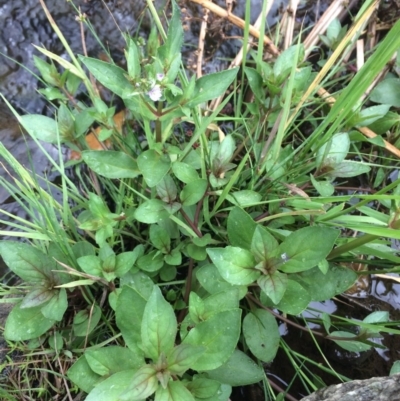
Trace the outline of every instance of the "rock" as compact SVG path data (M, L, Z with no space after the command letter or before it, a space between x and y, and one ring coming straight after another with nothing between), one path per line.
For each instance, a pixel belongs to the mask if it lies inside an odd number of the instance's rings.
M337 385L333 385L319 390L306 397L303 398L299 401L400 401L400 374L396 374L388 377L376 377L365 380L357 380Z

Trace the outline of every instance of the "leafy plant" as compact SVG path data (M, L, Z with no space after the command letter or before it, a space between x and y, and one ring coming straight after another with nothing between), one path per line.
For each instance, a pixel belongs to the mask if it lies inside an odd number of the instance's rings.
M301 43L288 48L273 61L263 61L259 53L251 53L252 61L242 62L246 84L237 80L238 68L190 79L181 66L183 33L178 6L174 3L166 35L151 1L147 3L163 41L154 30L147 41L126 36L126 70L114 63L81 56L67 61L44 49L38 49L52 60L51 64L37 57L34 61L48 87L41 93L60 104L55 119L38 115L18 116L20 122L34 139L67 146L82 157L74 163L80 178L80 190L66 178L62 161L60 167L64 197L61 203L49 196L2 146L1 152L20 178L15 185L2 183L13 193L42 213L43 219L31 212L33 222L17 227L29 243L0 241L0 253L8 267L23 280L21 296L6 322L5 336L8 341L29 341L32 350L46 343L51 355L68 360L66 376L76 388L88 393L86 400L189 400L228 401L232 388L267 380L262 364L273 361L279 349L287 350L278 330L277 318L290 324L307 309L312 301L325 301L349 289L359 276L343 262L360 254L396 265L399 261L388 245L399 225L399 179L372 196L358 193L355 205L353 195L334 196L338 180L371 173L373 162L360 161L362 141L351 128L374 124L390 112L388 104L360 109L352 118L342 119L335 132L323 132L312 113L323 113L324 124L336 123L334 111L326 111L314 99L304 106L303 98L318 76L304 59L305 49ZM360 322L347 319L348 331L339 326L337 317L320 314L318 319L325 332L310 331L307 323L299 328L334 342L346 350L358 352L371 348L381 332L400 333L391 327L388 314L375 312ZM103 101L85 73L85 68L102 85L123 101L128 119L122 132L116 124L116 108ZM224 95L232 84L250 92L254 101L245 103L231 92L217 110L207 110L207 101ZM233 100L237 112L232 130L226 134L219 128L221 107ZM336 49L345 33L334 23L328 32L329 44ZM100 126L96 137L102 150L87 149L93 123ZM88 88L85 102L74 99L81 82ZM298 126L306 122L316 129L308 136L299 131ZM374 78L365 72L359 72L364 86ZM368 202L379 200L384 211L374 210ZM354 239L349 230L364 233ZM303 364L294 353L292 363ZM344 97L338 99L339 105L350 101Z

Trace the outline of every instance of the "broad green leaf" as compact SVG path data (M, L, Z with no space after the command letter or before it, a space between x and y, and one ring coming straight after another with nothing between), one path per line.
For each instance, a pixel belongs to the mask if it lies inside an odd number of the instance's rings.
M332 265L325 274L317 267L306 271L295 274L290 276L292 280L298 281L309 293L313 301L322 301L330 299L336 295L342 293L352 286L359 276L352 270L344 267Z
M195 168L188 164L182 162L176 161L172 164L172 170L175 176L181 181L187 184L195 180L199 179L199 177L198 173Z
M48 63L41 58L38 57L34 55L33 57L34 63L37 69L39 70L40 74L45 81L49 84L53 86L59 86L61 77L53 63Z
M82 310L75 315L73 321L73 325L74 335L84 337L91 333L97 326L100 320L101 316L101 309L98 305L94 305L94 308L88 307L84 310Z
M187 105L188 107L192 108L200 104L218 97L224 94L226 90L235 78L238 72L238 68L233 68L220 72L207 75L202 77L196 81L194 94Z
M277 322L274 316L265 310L261 309L257 309L246 315L243 321L243 334L247 345L254 356L264 362L270 362L274 359L279 347L280 335Z
M227 224L228 236L230 243L230 245L240 247L249 250L251 249L251 244L255 229L257 225L255 221L242 209L238 207L234 207L229 214Z
M140 222L150 224L156 223L168 217L168 213L165 208L165 203L160 200L156 199L151 199L144 202L138 207L134 213L134 217Z
M42 314L40 306L29 308L21 309L20 304L16 304L8 316L6 321L4 333L5 339L12 341L24 341L36 338L44 334L53 326L56 321L47 318Z
M101 376L109 376L120 371L135 369L139 369L144 363L144 358L131 350L120 346L115 346L111 345L103 348L95 349L89 349L85 351L84 356L92 371Z
M143 365L131 378L128 388L120 396L120 400L124 401L141 400L145 399L153 394L156 390L158 386L157 372L152 366L148 365Z
M192 364L191 368L197 370L208 370L215 369L225 363L233 353L238 341L240 333L240 327L241 309L233 309L218 313L212 316L207 320L198 324L189 331L183 342L185 344L191 344L197 346L204 346L206 350L195 363Z
M180 344L172 349L167 355L168 366L168 370L173 374L182 375L197 361L204 352L205 348L201 346L196 346L189 344Z
M141 336L143 349L146 357L150 358L154 361L157 361L162 352L166 354L173 348L175 341L177 330L177 323L173 308L164 298L160 290L157 286L154 286L151 296L149 298L144 311L141 328Z
M198 179L185 185L183 189L180 194L180 200L184 206L188 206L193 205L200 201L204 196L208 186L207 180L203 179Z
M172 17L169 23L166 41L164 45L166 50L165 54L167 61L171 61L176 54L180 54L184 38L183 34L184 34L181 20L181 16L180 9L174 0L172 3Z
M68 306L68 302L67 295L65 288L62 288L58 290L54 289L52 298L46 304L42 306L41 311L46 318L58 321L61 321Z
M161 154L161 155L154 150L147 150L139 155L137 161L138 167L142 174L146 182L149 187L153 187L159 184L170 168L171 162L168 156Z
M387 78L379 83L373 90L371 93L370 98L373 102L384 104L388 104L396 107L400 107L400 79L396 78Z
M206 372L209 378L233 386L242 386L258 382L264 379L265 375L263 369L244 353L240 350L236 349L227 361L221 366L213 370L209 370Z
M344 331L334 331L330 333L330 336L335 337L341 337L348 340L333 340L334 342L344 349L351 352L360 352L367 351L371 349L371 345L363 343L357 340L356 334ZM356 339L354 341L350 340L352 338Z
M180 266L182 262L182 254L177 249L173 249L170 253L165 255L164 258L165 262L170 265L175 266ZM167 280L165 281L169 281L171 280ZM175 270L176 272L176 267Z
M224 248L211 248L207 249L207 253L223 278L232 285L248 285L254 282L260 276L260 272L254 268L256 263L252 254L248 250L236 247L228 246Z
M88 166L90 168L97 173L107 178L115 179L126 178L134 178L140 175L140 173L136 161L124 152L108 150L98 150L96 151L88 150L82 152L82 158Z
M118 297L116 309L116 323L127 346L137 354L141 348L141 328L140 330L143 315L147 300L146 295L126 285L127 286L123 286L122 290ZM130 305L129 309L126 305ZM139 354L143 354L142 350Z
M276 239L263 227L258 225L255 230L252 238L251 247L251 252L255 257L257 261L265 261L272 256L278 247L278 243Z
M121 395L131 383L133 378L135 374L135 370L125 370L114 374L110 377L105 380L98 383L85 399L85 401L121 401Z
M54 119L41 115L30 114L26 114L21 116L19 121L24 128L29 134L32 137L39 140L50 143L57 144L59 135L58 125Z
M287 274L282 273L278 271L271 272L267 275L263 274L258 278L257 282L263 292L269 297L270 297L274 304L278 304L281 300L285 293L286 292L288 279Z
M56 262L38 249L25 243L13 241L0 241L0 254L8 268L25 281L29 283L39 282L40 283L57 284L56 275L58 273L53 273L53 270L58 270Z
M131 270L137 259L140 256L141 252L140 248L136 247L133 251L129 252L124 252L116 256L115 274L117 277L121 277L126 274L129 270Z
M339 234L340 231L324 227L313 226L300 229L289 235L279 247L279 255L286 255L283 259L283 264L278 268L285 273L293 273L308 270L316 266L321 260L325 259L332 249Z
M231 289L236 287L239 291L239 299L243 298L247 292L247 286L234 286L229 283L223 279L215 265L211 264L208 264L203 266L196 270L196 276L200 283L208 293L213 294L218 293L222 291Z
M187 389L183 383L179 381L170 381L166 389L160 386L157 389L154 401L195 401L195 399L191 392Z
M115 65L96 59L87 57L79 56L80 59L98 81L103 85L114 93L121 97L126 93L127 88L132 88L133 91L135 89L131 84L126 77L127 73L121 68Z

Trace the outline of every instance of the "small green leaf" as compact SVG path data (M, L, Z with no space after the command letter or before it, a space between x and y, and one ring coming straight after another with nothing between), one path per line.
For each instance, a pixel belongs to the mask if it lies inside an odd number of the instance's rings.
M158 225L155 224L150 226L149 235L151 243L153 244L155 248L156 248L164 253L169 253L170 251L171 240L168 234L168 233L165 229Z
M144 202L138 207L134 213L134 217L140 222L148 224L153 224L158 222L168 217L168 212L166 211L164 202L158 199L151 199Z
M294 45L290 47L281 53L276 60L274 64L273 71L275 77L279 78L279 82L283 82L284 78L288 76L292 68L293 64L304 59L304 48L302 44L298 45ZM300 49L297 48L300 46Z
M231 284L238 285L248 285L257 280L261 273L254 268L256 263L252 254L248 251L244 249L236 247L228 246L224 248L211 248L207 249L207 253L217 268L222 277Z
M101 380L101 376L93 372L88 363L84 355L82 355L70 368L67 373L68 378L83 391L90 393L97 383Z
M133 39L129 37L128 40L128 49L125 53L126 60L127 62L127 66L129 77L135 79L140 79L140 73L141 71L140 66L140 62L139 51L137 46Z
M356 125L360 127L368 126L370 125L379 119L383 118L388 112L391 106L392 105L386 104L381 104L383 105L372 106L364 109L360 112L359 116L359 120L360 120Z
M257 226L254 232L251 245L251 253L255 256L257 261L263 261L268 260L278 247L278 242L266 229L261 226Z
M175 176L181 181L187 184L188 184L193 181L199 179L199 176L195 168L185 163L177 161L175 161L172 165L172 170Z
M143 349L146 357L153 359L153 361L157 361L162 352L166 354L173 348L175 341L177 330L177 321L172 307L164 298L160 290L157 286L154 286L151 296L149 298L144 311L141 328L141 336Z
M113 179L128 178L134 178L140 175L140 173L136 161L124 152L107 150L105 151L100 150L94 151L88 150L82 152L82 157L86 164L95 172L105 177Z
M245 67L244 70L245 73L249 84L252 91L256 98L259 102L264 102L265 96L265 92L263 89L263 81L261 75L254 69L249 67Z
M215 369L225 363L233 353L238 341L240 332L240 327L241 309L232 309L215 314L205 321L198 324L192 329L188 333L183 342L185 344L191 344L197 346L204 346L206 350L195 363L192 364L191 368L197 370L208 370Z
M151 272L155 272L159 270L163 267L164 261L164 256L159 251L155 250L150 252L149 252L142 256L138 258L137 263L137 267L142 270L144 271Z
M310 178L312 183L314 187L318 192L321 196L328 197L332 195L335 191L335 187L328 181L318 181L314 178L312 174L310 174Z
M115 346L111 345L100 349L89 349L85 351L84 356L93 372L94 372L101 376L110 376L117 372L132 369L139 369L144 364L144 360L142 356L129 349L119 346Z
M274 359L279 347L280 335L277 322L274 316L265 310L261 309L257 309L246 315L243 321L243 335L250 350L255 357L265 362L270 362Z
M222 277L219 273L217 268L212 264L208 264L203 266L196 270L196 276L200 283L208 293L213 294L218 293L225 290L229 290L235 288L239 290L239 299L243 298L247 292L247 286L234 286L227 282Z
M285 293L287 288L287 283L288 279L287 275L278 271L274 271L274 272L267 275L263 275L258 278L257 282L260 287L265 294L270 297L274 304L278 304L281 300Z
M95 304L93 308L89 307L86 309L79 312L74 316L73 325L73 329L76 336L84 337L91 333L96 327L101 317L101 308Z
M164 387L159 386L156 392L155 401L195 401L195 399L189 390L185 386L182 382L178 381L169 381L167 388L162 388Z
M316 266L322 260L326 258L332 249L339 234L340 231L324 227L312 226L314 227L306 227L298 230L289 235L279 247L279 255L286 255L283 264L278 268L282 271L288 273L298 272L308 270Z
M116 309L116 323L127 346L131 349L136 352L141 348L141 328L140 330L143 315L147 300L147 294L144 293L125 285L118 297ZM130 304L129 308L125 307ZM139 279L134 280L139 282Z
M55 321L47 318L42 314L40 306L29 308L21 309L20 304L16 304L8 316L6 321L4 333L5 339L13 341L24 341L39 337L45 333L54 325Z
M149 187L153 187L159 184L170 168L171 162L168 156L161 154L161 155L154 150L148 150L138 155L137 162L139 169L143 175L146 182Z
M357 336L353 333L348 332L344 331L334 331L330 333L330 336L335 337L341 337L345 339L349 339L353 338L355 339L354 341L350 340L333 340L334 342L344 349L351 352L361 352L370 350L372 345L366 344L356 340Z
M373 102L384 104L388 104L396 107L400 107L400 79L396 78L387 78L379 83L373 90L371 93L370 98Z
M94 255L89 255L78 258L77 261L78 264L85 273L98 277L102 277L102 266L100 258Z
M207 189L208 185L207 180L203 179L198 179L191 182L184 187L180 194L180 199L183 205L186 206L194 205L202 199Z
M36 139L41 140L48 143L57 144L59 135L58 125L54 119L41 115L27 114L20 116L20 122L21 124L29 134L32 137Z
M264 379L265 375L262 367L258 366L254 361L241 351L236 349L227 361L221 366L213 370L210 370L206 372L209 378L233 386L242 386L258 382Z
M154 367L148 365L144 365L134 374L126 391L123 392L120 396L120 400L125 401L139 400L143 400L152 395L156 390L158 386L157 372Z
M85 399L85 401L120 401L120 396L123 391L131 384L132 379L136 373L135 370L123 370L125 371L118 372L114 374L110 377L98 383Z
M119 67L115 65L96 59L87 57L79 56L80 59L98 81L103 85L114 93L121 97L125 94L128 87L134 89L126 77L126 71Z
M324 165L328 165L330 166L343 161L347 155L349 151L350 147L350 141L349 136L347 132L344 132L336 134L326 143L318 149L316 156L317 167L320 167Z
M293 315L296 315L300 313L307 307L311 300L311 296L309 295L308 291L297 282L292 280L288 280L287 288L283 297L280 302L276 306L276 308L285 313Z
M391 369L389 374L390 376L392 375L399 374L400 372L400 360L398 360L394 362Z
M25 243L13 241L0 241L0 253L6 265L16 274L22 279L27 282L33 282L54 284L57 281L53 270L57 270L56 262L38 249Z
M196 81L194 94L190 100L187 106L192 108L200 104L218 97L224 94L226 90L235 78L238 72L238 68L234 68L220 72L207 75L202 77Z
M228 218L227 227L229 240L231 245L243 248L249 250L251 249L251 244L255 229L257 225L255 221L242 209L238 207L234 207L229 214Z
M163 177L163 179L157 184L156 189L157 193L161 200L169 204L176 200L177 194L177 189L176 185L174 181L170 175L167 175Z
M345 160L345 161L336 164L332 166L334 168L329 173L331 176L344 178L353 177L370 172L370 167L362 162L358 162Z
M211 380L206 378L197 376L193 380L192 382L187 383L187 387L190 392L197 398L204 399L208 399L216 395L221 385L221 383L215 380Z
M41 311L43 315L49 319L53 319L57 321L61 321L68 306L68 303L66 291L64 288L58 290L54 289L52 298L46 304L42 306Z
M167 355L168 366L168 370L173 374L182 375L197 361L204 352L205 348L201 346L196 346L189 344L180 344L172 349Z

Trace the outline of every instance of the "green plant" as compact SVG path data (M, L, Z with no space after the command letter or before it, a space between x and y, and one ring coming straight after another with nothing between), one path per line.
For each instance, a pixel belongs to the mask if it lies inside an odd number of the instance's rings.
M350 205L353 195L334 196L335 180L369 173L373 164L353 160L362 154L361 141L348 127L372 123L388 113L389 107L365 108L352 119L341 118L335 130L323 131L313 113L322 112L325 126L336 123L338 109L352 100L342 94L333 109L326 111L315 100L304 106L303 97L317 76L305 62L302 43L291 47L270 64L254 53L252 66L243 65L248 87L236 80L238 68L190 80L181 66L182 25L176 3L166 35L151 1L147 2L163 40L161 45L154 30L147 43L126 36L127 71L114 64L82 56L69 62L43 49L38 49L65 69L61 74L54 65L36 58L36 64L48 86L42 93L49 99L60 101L55 119L39 115L17 116L30 136L77 150L92 174L82 178L83 195L63 172L63 162L58 168L63 178L63 202L52 199L3 147L1 152L20 177L15 186L7 184L11 192L43 212L28 228L18 227L33 244L0 241L0 253L8 267L28 285L21 288L23 295L7 319L4 336L11 341L31 341L31 347L46 343L53 356L73 362L66 375L75 386L88 394L86 400L190 400L227 401L233 387L267 380L262 364L273 360L280 346L287 350L280 337L276 317L291 323L283 314L300 315L312 301L328 300L351 287L359 275L341 263L359 253L398 265L400 259L390 251L387 238L398 237L400 179L371 196L360 194L358 203ZM310 332L306 322L302 329L335 342L349 351L369 350L381 331L400 335L400 331L391 327L387 313L373 313L360 322L347 319L345 323L356 330L343 330L325 314L319 318L326 332ZM114 123L115 107L107 105L97 94L82 67L86 67L96 80L121 99L138 126L121 135ZM252 91L254 102L242 105L232 92L216 110L207 110L206 102L224 94L231 85ZM236 101L235 127L226 136L218 127L220 109L229 101ZM109 140L113 149L85 150L85 137L94 121L100 126L99 140ZM74 97L80 81L88 87L88 100L78 102ZM394 42L400 28L398 23L378 49ZM306 137L297 127L306 121L316 129ZM366 88L374 77L363 70L357 76ZM379 199L385 211L376 211L367 202ZM343 228L361 231L364 235L353 239ZM316 387L304 372L300 372L312 391ZM299 357L291 353L294 366L303 364ZM195 126L192 135L188 135L188 124ZM33 186L40 196L27 189Z

